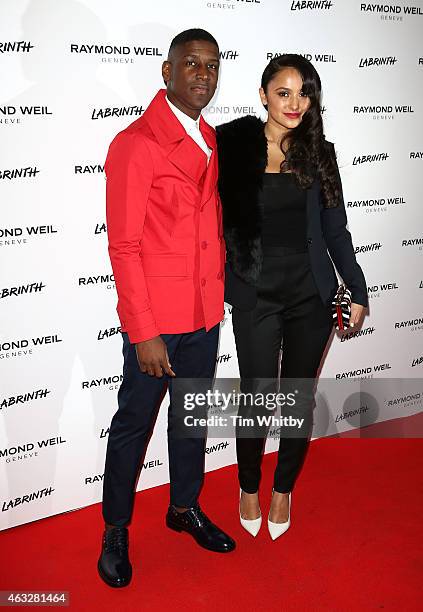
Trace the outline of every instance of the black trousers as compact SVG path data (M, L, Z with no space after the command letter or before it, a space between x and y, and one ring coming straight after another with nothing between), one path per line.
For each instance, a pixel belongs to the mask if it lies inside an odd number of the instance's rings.
M103 489L103 517L106 523L122 527L127 526L131 520L135 490L141 462L144 455L156 416L158 405L168 385L170 398L168 417L168 444L171 504L182 507L192 507L196 502L202 485L204 472L205 437L190 438L174 434L184 407L175 404L172 389L173 379L165 375L160 379L141 372L137 359L135 345L131 344L127 334L123 333L123 354L124 358L123 379L118 395L118 409L111 422L106 455ZM167 346L170 363L177 377L185 379L193 378L212 379L215 372L219 333L219 324L206 332L204 328L190 333L161 335Z
M262 270L257 287L258 300L252 311L242 311L233 307L232 318L241 378L241 390L250 390L252 380L281 378L281 389L284 379L302 379L301 394L303 405L297 408L309 423L308 435L311 431L314 401L313 386L322 356L333 327L330 306L325 306L320 297L311 272L308 253L285 247L269 247L264 253ZM274 476L274 490L285 494L292 490L306 454L310 435L301 437L280 437L277 465ZM239 432L237 436L237 455L240 487L247 493L254 493L258 490L261 476L261 465L264 437L246 438ZM281 343L282 347L282 358L280 363Z

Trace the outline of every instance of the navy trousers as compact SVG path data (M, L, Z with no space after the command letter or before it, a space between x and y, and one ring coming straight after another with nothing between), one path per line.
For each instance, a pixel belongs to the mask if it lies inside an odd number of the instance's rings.
M204 472L205 438L175 435L175 421L180 417L182 408L172 403L172 378L165 375L160 379L141 372L137 359L135 345L131 344L127 334L123 333L123 354L124 358L123 379L118 395L118 409L111 422L106 455L103 489L103 517L106 523L124 528L129 524L132 513L135 490L141 462L144 456L160 402L168 385L170 398L168 417L168 444L170 487L170 504L182 507L192 507L196 502L202 485ZM215 372L219 333L219 324L206 332L205 328L189 333L160 335L166 344L170 362L177 378L213 378Z

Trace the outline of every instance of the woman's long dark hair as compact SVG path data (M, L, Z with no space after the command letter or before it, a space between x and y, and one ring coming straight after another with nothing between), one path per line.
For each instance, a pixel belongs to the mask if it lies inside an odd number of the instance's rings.
M297 70L301 76L303 81L302 92L308 96L311 104L308 110L304 113L301 123L286 134L281 143L281 149L285 156L285 160L281 163L281 171L294 171L299 186L304 189L308 188L316 177L319 177L325 207L333 207L338 205L341 197L341 188L334 149L325 139L321 114L321 83L319 75L310 61L298 54L283 54L272 59L266 67L262 76L261 85L266 94L269 83L280 70L286 67L291 67Z

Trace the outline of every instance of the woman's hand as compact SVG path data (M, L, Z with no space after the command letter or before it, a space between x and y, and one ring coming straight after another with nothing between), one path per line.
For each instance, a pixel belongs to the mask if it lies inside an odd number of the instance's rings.
M365 307L359 304L353 303L351 303L351 314L349 322L349 327L354 327L358 325L360 321L364 314Z

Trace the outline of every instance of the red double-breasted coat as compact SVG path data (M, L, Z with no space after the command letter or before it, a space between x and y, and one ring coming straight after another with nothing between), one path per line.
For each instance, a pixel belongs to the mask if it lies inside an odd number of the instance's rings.
M206 155L187 133L165 100L166 90L160 90L142 116L117 135L110 145L105 166L107 202L107 226L110 256L118 295L118 311L122 330L127 332L132 343L147 340L162 333L185 333L204 327L208 330L223 319L223 311L225 246L223 236L221 206L217 189L217 157L215 131L201 117L199 127L204 138L212 153L208 166Z

